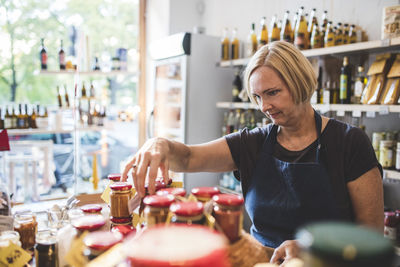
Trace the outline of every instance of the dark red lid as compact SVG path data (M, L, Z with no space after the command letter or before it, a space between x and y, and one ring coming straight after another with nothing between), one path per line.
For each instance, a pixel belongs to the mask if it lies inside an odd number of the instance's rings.
M110 217L111 222L113 223L122 224L126 224L131 222L132 220L132 218L130 217L123 217L119 218L115 217Z
M86 204L88 205L81 206L81 210L86 213L96 213L101 211L102 209L102 207L100 205L96 204Z
M185 189L183 188L164 188L159 190L155 193L158 195L163 195L172 194L170 195L185 197L186 193Z
M191 193L197 197L204 197L211 198L215 195L220 193L219 189L216 187L196 187L191 190Z
M213 201L214 201L218 204L228 206L238 206L243 205L244 201L242 196L233 194L219 194L214 196L213 197Z
M111 185L110 186L111 189L115 191L123 191L130 190L132 187L132 185L125 182L116 182Z
M121 177L121 174L109 174L108 177L109 180L116 181L120 181Z
M151 196L146 196L143 201L144 204L147 205L154 207L168 207L175 201L175 197L172 195L149 195Z
M71 223L76 229L84 231L84 230L93 231L98 229L105 225L105 219L100 215L86 215L73 220Z
M203 210L203 205L201 202L187 201L189 202L185 202L173 203L170 207L171 212L174 212L176 215L181 216L194 216L202 214Z
M132 234L136 234L136 230L133 226L127 225L117 225L112 227L111 232L117 232L121 233L124 237L132 233Z
M116 244L122 241L123 236L122 233L118 232L99 231L99 232L90 233L84 238L83 243L88 247L95 250L104 251L110 248Z

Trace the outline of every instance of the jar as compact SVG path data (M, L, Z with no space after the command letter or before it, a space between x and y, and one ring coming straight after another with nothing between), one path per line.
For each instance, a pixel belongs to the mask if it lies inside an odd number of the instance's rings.
M119 182L121 178L121 174L109 174L108 177L109 181L113 183L114 182Z
M385 133L383 132L373 132L372 135L372 143L374 150L376 154L377 159L379 159L380 143L380 141L385 139Z
M397 142L396 157L396 162L395 167L397 171L400 171L400 142Z
M183 188L162 188L164 189L160 189L155 193L158 195L166 195L170 194L176 197L178 196L181 197L185 197L186 195L186 190Z
M102 207L100 205L96 204L88 204L80 207L80 209L86 214L84 215L95 214L101 214Z
M94 231L102 230L103 226L105 226L105 219L100 215L87 215L75 219L71 222L72 226L78 231L77 235L78 237L85 231L93 232Z
M379 162L382 166L384 168L389 168L393 167L393 146L394 142L391 140L382 140L380 143L380 153Z
M145 197L143 201L145 207L143 212L144 216L144 219L146 223L147 227L153 226L160 223L165 223L168 215L170 205L175 201L174 196L170 195L158 196L160 195L151 195Z
M392 243L383 237L381 233L355 224L342 222L321 222L306 225L296 232L295 238L298 242L300 249L299 257L304 261L304 266L345 267L386 267L393 266L394 250Z
M226 239L219 233L211 230L205 226L193 225L174 224L167 226L162 225L150 228L143 232L136 238L130 239L125 243L128 253L128 259L131 265L135 267L157 267L161 266L166 267L178 266L183 267L207 267L211 266L216 267L226 267L231 266L229 262L227 248Z
M216 222L219 226L225 235L229 240L232 243L239 239L242 227L243 213L243 205L244 201L242 196L238 195L230 194L218 194L213 197L214 205L213 212Z
M129 184L124 182L116 182L111 185L110 184L111 191L112 189L110 196L110 216L119 218L124 217L124 218L129 217L130 217L130 213L128 207L128 203L130 199L132 185Z
M136 234L136 228L131 225L116 225L111 228L111 232L117 232L121 233L124 238L132 234L132 235Z
M37 230L37 222L35 216L31 213L30 212L26 213L16 214L14 218L14 230L18 232L19 233L22 246L23 249L27 250L32 249L35 244L35 237Z
M187 225L195 224L204 225L205 223L205 218L203 212L203 206L202 202L186 201L188 202L184 202L174 203L170 206L170 211L174 214L171 219L171 223L180 223L189 224Z
M196 187L191 190L191 192L198 200L202 202L206 202L210 200L215 195L220 193L219 189L216 187Z
M395 241L397 238L397 232L398 222L398 218L396 218L396 213L394 212L385 212L384 215L385 215L384 220L384 237L388 238L390 240Z
M98 232L90 233L84 237L83 241L85 248L83 253L90 261L94 259L115 245L121 242L123 237L121 233L117 232L99 231Z
M130 217L122 218L118 218L110 217L111 225L111 227L119 225L132 225L132 218Z
M0 232L0 248L3 247L7 247L9 246L9 242L11 242L18 246L21 246L20 237L19 233L16 231L7 231L9 230Z
M58 254L57 237L56 233L49 230L44 230L38 232L36 236L36 243L34 249L35 260L36 266L45 267L54 267L58 266Z

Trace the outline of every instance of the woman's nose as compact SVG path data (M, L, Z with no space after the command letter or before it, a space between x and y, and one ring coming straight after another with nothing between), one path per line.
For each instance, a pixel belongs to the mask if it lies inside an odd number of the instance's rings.
M262 99L260 99L259 107L262 112L265 113L271 108L271 104L269 102Z

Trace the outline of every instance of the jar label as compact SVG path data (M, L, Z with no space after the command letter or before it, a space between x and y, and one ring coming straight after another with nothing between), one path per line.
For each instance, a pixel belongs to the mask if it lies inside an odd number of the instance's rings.
M9 242L9 246L5 248L2 248L0 254L0 263L3 263L5 267L6 266L24 266L30 261L31 257L26 251L19 246L11 242Z
M384 229L384 237L389 239L392 240L396 240L397 234L397 229L392 227L385 226Z

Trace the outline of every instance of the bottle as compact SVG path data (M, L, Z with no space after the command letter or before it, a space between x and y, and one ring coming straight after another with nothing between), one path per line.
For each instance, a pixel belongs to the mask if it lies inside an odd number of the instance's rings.
M280 40L283 40L288 42L293 43L293 33L290 22L289 17L289 12L288 9L285 13L283 22L282 27L280 34Z
M65 57L65 53L63 49L63 40L61 40L60 49L58 54L59 58L59 66L60 70L65 70L66 66Z
M100 69L100 67L98 57L95 57L95 63L93 67L94 72L95 71L99 71Z
M329 81L325 82L324 85L322 95L323 95L322 104L330 104L331 102L331 96L330 87L329 89L330 84Z
M47 70L47 53L46 49L44 45L44 38L41 38L41 46L40 55L41 69L43 70Z
M316 14L316 8L313 8L311 12L311 13L308 24L308 32L309 36L311 36L313 31L316 24L318 24Z
M316 22L313 28L313 31L311 35L310 44L311 42L311 48L321 48L322 46L321 36L320 31L318 26L318 22L317 24Z
M25 106L24 119L24 128L26 129L30 127L30 123L31 117L28 112L28 104L23 105Z
M36 119L37 117L36 112L34 107L32 107L32 111L29 122L29 127L32 128L38 128L37 126Z
M57 88L57 96L58 106L61 110L62 106L62 98L60 93L60 89L58 85Z
M242 81L239 74L239 71L236 71L235 76L233 83L232 92L232 101L235 102L241 102L241 98L239 97L239 93L240 93L243 87L242 85Z
M252 23L251 31L250 32L247 39L246 48L246 57L250 57L254 55L257 50L258 43L257 41L257 37L255 31L255 23Z
M261 23L261 27L259 39L259 47L260 47L268 43L268 32L266 24L266 17L262 17Z
M4 128L7 129L12 129L12 116L9 111L9 107L7 105L5 108L4 124Z
M229 60L229 45L228 30L226 27L223 32L223 35L221 41L221 59L224 60Z
M325 34L327 29L328 21L327 14L327 10L325 10L322 16L322 21L320 30L322 47L324 47Z
M269 39L270 42L277 41L280 39L280 33L279 29L277 25L277 18L275 14L271 20L270 31L271 29Z
M95 89L93 85L93 83L91 83L90 90L90 97L94 98L95 96Z
M242 113L241 109L236 109L235 113L234 124L234 132L238 132L240 129L240 121L241 113Z
M67 86L65 84L64 86L65 94L64 98L65 96L65 103L67 108L71 107L70 106L69 95L67 90Z
M297 48L301 50L307 49L309 41L308 37L307 22L303 14L304 7L299 8L299 14L298 16L297 23L295 31L295 38L294 43Z
M19 106L19 114L17 116L17 128L20 129L24 129L25 127L25 123L23 111L21 102L18 106Z
M356 43L357 41L357 37L356 28L354 24L353 23L350 27L349 34L349 43Z
M17 129L18 127L18 117L16 113L15 108L16 107L12 106L12 129Z
M2 110L0 107L0 130L1 130L5 129L4 124L4 120L2 116Z
M324 39L324 47L331 47L335 45L335 34L332 27L332 23L330 20L327 25L327 27Z
M365 88L367 79L366 79L363 66L358 66L358 71L356 77L354 88L354 99L353 103L358 104L360 104L362 94Z
M349 64L348 57L345 56L343 61L343 65L341 69L340 82L340 103L343 104L350 104L351 94L351 70Z
M335 33L335 45L342 45L343 43L343 36L342 23L339 22L337 25L337 27Z
M239 57L239 41L237 37L237 30L235 27L232 33L231 50L231 59L238 59Z
M345 23L344 26L342 40L343 38L343 44L348 44L350 43L349 28L349 24Z
M332 105L333 104L338 104L340 101L339 97L340 93L339 92L339 87L338 89L337 84L335 80L332 84L332 87L330 89L332 102L331 100Z
M296 12L293 18L293 24L292 24L293 26L291 39L292 41L293 44L294 42L294 40L295 30L297 26L298 14L300 13Z
M233 110L230 110L228 115L227 124L227 134L233 133L234 132L235 124L235 116Z

